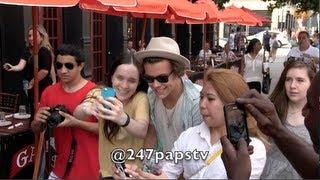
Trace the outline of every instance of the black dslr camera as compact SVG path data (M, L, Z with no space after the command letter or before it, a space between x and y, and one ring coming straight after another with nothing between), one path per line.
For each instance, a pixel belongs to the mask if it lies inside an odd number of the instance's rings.
M47 118L47 123L49 128L53 128L57 126L59 124L64 121L65 118L61 115L59 114L59 110L60 111L70 114L70 113L66 108L64 105L58 105L56 106L52 108L51 107L49 111L51 115Z

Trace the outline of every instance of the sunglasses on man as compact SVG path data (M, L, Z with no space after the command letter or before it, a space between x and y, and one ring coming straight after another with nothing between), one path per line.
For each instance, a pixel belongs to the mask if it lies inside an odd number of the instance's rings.
M69 70L72 70L74 68L74 64L72 63L61 63L57 61L55 64L56 69L59 70L64 66Z
M310 65L314 64L313 59L310 57L294 57L290 56L287 60L286 64L288 64L298 61L302 62L307 65Z
M154 81L155 80L156 80L160 83L167 83L169 80L170 75L174 72L172 71L167 75L160 75L155 77L147 75L145 75L143 76L144 80L146 80L147 83L153 83Z

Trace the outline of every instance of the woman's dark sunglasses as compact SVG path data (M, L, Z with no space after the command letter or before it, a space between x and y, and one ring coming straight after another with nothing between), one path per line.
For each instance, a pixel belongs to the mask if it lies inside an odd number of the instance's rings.
M143 78L146 80L147 83L153 83L154 81L155 80L156 80L160 83L167 83L169 80L170 75L174 72L172 70L171 73L167 75L161 75L154 77L146 75L145 74Z
M64 63L56 62L55 65L56 69L58 70L62 68L64 64L64 66L69 70L72 70L74 68L74 64L70 63Z

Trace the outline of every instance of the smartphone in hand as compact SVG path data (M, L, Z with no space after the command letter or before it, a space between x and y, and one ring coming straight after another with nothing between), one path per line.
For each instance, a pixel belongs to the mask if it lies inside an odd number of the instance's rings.
M243 138L247 143L248 146L250 142L249 135L249 133L247 124L246 113L244 106L240 104L236 103L229 103L231 104L226 104L224 107L224 111L225 121L227 133L227 137L237 150L238 141L239 143L240 138Z
M101 95L105 100L110 97L114 97L116 96L116 92L114 88L106 87L104 88L102 88L101 91ZM104 106L106 107L104 108L110 108L108 107Z
M114 163L114 164L116 168L119 172L119 174L120 178L126 179L124 178L129 177L131 176L129 174L125 172L125 162L123 162L119 163L118 162Z

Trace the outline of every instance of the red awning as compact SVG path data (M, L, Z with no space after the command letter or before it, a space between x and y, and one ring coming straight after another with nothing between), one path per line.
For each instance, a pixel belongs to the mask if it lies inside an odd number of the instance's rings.
M243 10L243 9L235 7L236 6L228 6L230 7L226 7L223 11L221 11L220 17L222 22L234 24L245 25L254 26L258 25L261 26L262 24L261 20L258 19L252 15Z
M0 4L16 5L27 6L34 6L51 7L67 7L74 6L80 1L78 0L0 0Z
M189 24L203 24L214 23L219 22L219 11L216 5L213 1L209 0L197 0L193 5L194 7L199 8L201 9L205 16L206 17L202 20L198 20L187 18L181 18L172 16L166 20L167 23L171 23L182 24L186 23Z

